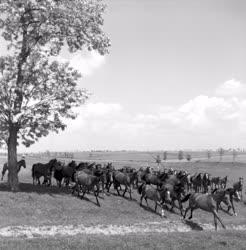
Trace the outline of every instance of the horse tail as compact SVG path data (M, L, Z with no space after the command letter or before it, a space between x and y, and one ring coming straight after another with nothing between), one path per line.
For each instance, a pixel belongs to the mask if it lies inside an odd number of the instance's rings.
M34 180L34 169L36 164L33 164L32 169L32 177Z
M141 194L143 190L143 185L144 187L145 183L142 183L137 189L139 194Z
M181 203L185 202L190 198L191 194L192 193L187 194L181 201Z

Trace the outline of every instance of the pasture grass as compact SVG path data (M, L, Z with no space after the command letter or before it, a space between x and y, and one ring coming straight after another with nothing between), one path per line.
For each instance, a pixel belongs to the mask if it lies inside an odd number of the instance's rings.
M210 232L201 232L161 234L135 235L135 234L123 236L100 236L102 235L95 236L81 235L73 237L33 238L35 239L0 239L0 249L18 249L22 250L41 249L83 249L97 249L101 250L114 249L142 249L140 250L149 249L163 249L167 250L171 249L176 250L196 250L200 249L219 250L241 250L245 249L246 239L246 232L223 231L218 233Z
M116 225L130 225L135 223L154 222L158 222L165 220L153 212L154 204L149 202L151 208L147 208L144 203L143 207L139 207L139 195L134 189L132 202L129 198L118 197L113 189L106 196L100 195L100 199L101 207L97 207L94 195L86 195L84 200L72 195L70 190L65 188L60 189L55 186L50 187L38 186L33 186L31 176L31 165L37 162L47 162L48 158L26 158L27 168L21 170L19 178L21 183L19 192L15 193L10 192L4 182L0 184L0 227L20 225L40 226L45 225L96 225L100 224L105 225L111 224ZM172 233L166 234L162 233L138 235L112 236L96 236L80 235L72 237L63 237L28 239L8 239L4 238L0 239L0 249L76 249L80 248L91 249L208 249L245 249L246 237L246 233L244 232L225 230L227 231L211 232L200 232L194 231L187 233ZM192 173L199 172L207 172L214 176L228 176L229 180L229 186L241 176L246 176L246 163L234 162L195 161L194 162L170 162L164 163L165 168L170 168L187 170ZM231 216L221 211L218 212L225 225L246 225L246 206L245 202L234 203L239 216ZM195 223L213 223L213 216L200 210L196 210L193 215ZM117 168L124 166L133 166L137 168L145 165L144 161L134 160L135 155L133 158L127 158L123 163L120 159L114 162L114 166ZM176 209L174 213L167 211L166 214L167 219L171 221L176 221L180 219L179 211ZM5 159L0 158L0 166L4 163ZM105 162L111 161L105 158Z

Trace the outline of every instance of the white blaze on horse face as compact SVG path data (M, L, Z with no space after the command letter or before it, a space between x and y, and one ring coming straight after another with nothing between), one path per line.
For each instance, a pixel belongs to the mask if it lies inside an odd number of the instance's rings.
M241 198L238 191L235 191L235 196L238 201L242 200L241 199Z

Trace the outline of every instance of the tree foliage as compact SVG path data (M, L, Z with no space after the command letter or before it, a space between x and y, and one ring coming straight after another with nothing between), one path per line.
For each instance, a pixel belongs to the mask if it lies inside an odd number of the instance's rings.
M178 150L178 158L179 160L183 160L184 158L184 153L181 149L179 152Z
M73 108L83 104L88 97L86 90L79 88L77 84L81 75L66 63L58 62L57 57L63 48L72 53L81 50L95 50L102 55L108 52L110 44L109 40L102 30L103 20L102 15L106 6L99 0L4 0L0 0L0 28L7 47L8 56L0 56L0 143L6 142L8 148L9 184L12 190L18 190L18 177L16 168L17 158L17 142L22 142L25 146L29 146L43 136L47 136L50 131L57 131L65 129L65 119L70 118L74 119L76 115Z
M233 162L235 162L236 158L238 155L238 151L235 149L233 149L232 154L233 158Z
M186 159L187 161L191 161L192 157L191 158L191 154L187 153L189 154L186 154Z
M28 146L35 142L38 138L48 135L49 131L53 131L57 132L65 127L64 119L69 118L75 119L76 115L72 108L82 104L88 96L86 90L77 87L78 80L81 76L77 71L70 67L68 63L62 63L55 59L64 46L72 53L83 49L90 50L96 50L102 55L108 52L109 40L102 31L101 27L103 23L102 13L104 12L105 7L100 0L92 0L88 1L82 0L17 0L13 1L7 0L0 0L0 28L2 31L2 35L6 42L9 51L9 55L0 57L0 136L6 143L9 135L9 128L14 125L18 132L18 136L20 140L24 145Z
M166 151L164 151L163 154L163 160L166 161L167 159L168 152Z
M225 149L221 148L219 148L218 151L220 158L220 162L222 160L223 156L225 153Z

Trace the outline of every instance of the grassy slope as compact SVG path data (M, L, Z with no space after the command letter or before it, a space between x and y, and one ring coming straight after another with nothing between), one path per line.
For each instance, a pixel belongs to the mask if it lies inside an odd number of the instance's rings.
M71 195L70 191L63 189L32 186L31 173L31 165L35 162L40 161L46 162L48 159L30 159L27 159L27 169L21 170L20 177L20 182L26 182L20 185L21 191L16 194L9 192L4 184L0 184L0 227L11 225L56 225L81 224L88 225L107 224L128 225L133 223L164 220L146 208L139 207L139 196L135 191L133 195L134 201L116 196L113 190L111 195L103 197L100 200L102 207L95 206L95 197L88 195L88 199L81 200ZM243 249L245 238L245 233L227 231L218 233L205 232L199 233L195 232L184 234L173 234L169 235L163 234L139 236L104 237L88 236L67 237L62 239L57 238L49 240L36 239L34 240L1 239L0 245L3 249L8 242L8 248L30 249L34 247L42 249L49 248L60 249L61 245L65 248L71 245L71 248L81 246L94 249L102 244L102 248L108 249L109 247L122 249L127 243L131 249L137 246L142 249L151 247L150 242L154 248L175 247L174 249L186 249L187 246L193 246L189 249L201 249L211 244L211 249ZM246 176L246 168L245 164L220 163L216 162L176 163L166 163L166 167L172 167L176 169L185 169L191 172L208 172L215 176L223 176L228 175L231 182L235 180L240 176ZM246 224L246 208L244 203L236 204L239 216L237 217L232 217L220 211L220 216L226 225L234 224L235 225ZM213 223L213 216L199 210L194 212L194 220L200 223ZM168 220L179 220L179 215L168 212L166 214ZM141 166L134 161L128 160L127 165L134 165L138 167ZM115 164L118 168L122 164ZM144 237L144 242L140 242Z

